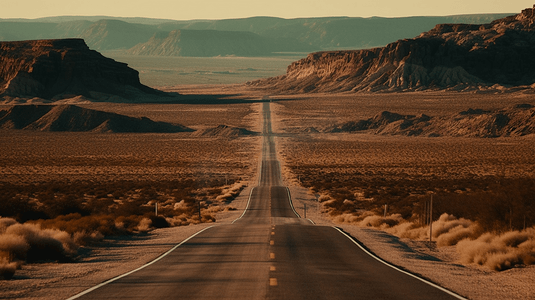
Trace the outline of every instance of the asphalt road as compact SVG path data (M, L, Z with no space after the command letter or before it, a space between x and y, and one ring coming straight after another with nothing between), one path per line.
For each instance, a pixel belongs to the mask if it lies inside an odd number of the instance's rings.
M414 277L396 270L365 253L350 239L333 227L317 226L297 215L291 206L288 189L283 186L271 128L269 103L265 103L263 109L264 125L263 132L264 136L261 173L259 185L252 190L247 210L232 224L214 226L201 232L158 261L129 275L103 285L83 295L70 299L460 299Z

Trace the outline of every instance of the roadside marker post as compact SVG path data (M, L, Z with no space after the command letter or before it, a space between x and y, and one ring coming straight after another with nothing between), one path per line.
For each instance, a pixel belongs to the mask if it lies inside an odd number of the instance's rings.
M199 219L199 223L202 223L201 210L201 203L199 200L198 205L198 211Z
M432 230L433 214L433 210L432 212L433 206L433 195L431 194L430 204L429 213L429 227L430 225L429 234L429 241L432 242Z

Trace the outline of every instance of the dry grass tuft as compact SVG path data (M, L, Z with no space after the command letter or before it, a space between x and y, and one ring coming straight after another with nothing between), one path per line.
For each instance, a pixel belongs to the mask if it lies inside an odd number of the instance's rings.
M473 221L447 214L442 214L439 219L433 222L433 238L439 247L456 245L456 249L461 256L461 262L467 264L475 263L496 271L502 271L520 265L530 265L535 264L535 228L519 231L511 231L500 234L485 233L479 224ZM403 219L400 214L394 214L384 217L368 212L363 212L360 216L349 214L338 215L333 218L336 222L345 223L355 223L364 227L372 227L386 231L399 237L420 240L429 240L429 227ZM324 202L332 201L332 199Z
M18 266L16 262L10 262L4 258L0 258L0 279L8 280L12 278L14 275L16 271Z
M63 261L68 259L77 253L78 246L69 233L55 229L42 229L40 225L31 223L21 224L8 218L0 218L0 223L3 229L0 235L0 277L7 279L12 278L19 263L24 262L47 261Z
M366 217L364 220L359 223L360 226L371 227L383 228L387 228L392 227L399 224L400 222L404 221L401 215L399 214L395 214L388 216L384 217L375 215Z
M460 253L462 262L468 264L473 263L481 265L497 271L509 269L518 265L530 265L535 263L535 228L531 228L523 231L514 231L498 234L486 233L475 239L467 239L460 241L457 245L457 251Z

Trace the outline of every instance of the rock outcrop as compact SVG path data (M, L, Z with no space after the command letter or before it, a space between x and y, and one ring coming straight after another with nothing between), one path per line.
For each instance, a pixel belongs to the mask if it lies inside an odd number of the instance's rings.
M144 117L138 118L113 113L94 110L72 105L15 105L6 110L0 111L0 128L5 129L19 129L43 131L64 131L83 132L88 131L105 133L124 133L128 132L147 133L161 133L190 132L194 130L179 124L173 124L161 122L156 122Z
M248 130L244 128L228 126L229 125L220 125L213 128L208 128L195 131L192 135L194 136L213 137L235 137L248 136L257 135L258 133Z
M126 63L120 63L105 57L96 51L90 50L82 39L64 39L60 40L44 40L9 42L0 42L0 97L10 97L54 99L62 99L82 95L91 99L103 100L113 96L128 98L141 93L146 94L162 94L162 93L141 84L139 80L139 75L137 71L128 67Z
M535 134L535 106L528 104L519 104L507 108L496 110L471 109L450 116L438 117L432 117L424 114L418 115L405 115L384 111L369 119L336 124L323 129L322 132L334 133L343 132L370 132L374 134L387 135L423 136L434 137L442 136L461 137L478 137L485 138L522 136Z
M400 40L384 47L366 50L321 52L310 54L305 58L292 64L288 67L286 75L248 83L253 86L265 87L283 92L296 93L310 92L383 91L400 91L434 89L470 90L476 87L530 86L535 83L535 23L534 9L526 9L519 14L494 21L484 25L448 24L437 25L434 29L415 38Z

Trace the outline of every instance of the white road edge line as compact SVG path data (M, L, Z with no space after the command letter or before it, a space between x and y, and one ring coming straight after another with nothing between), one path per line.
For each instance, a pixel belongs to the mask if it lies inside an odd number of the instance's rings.
M458 299L465 300L469 300L451 291L436 284L426 280L413 274L403 270L385 261L379 257L369 251L363 247L358 243L350 236L335 226L331 226L335 229L344 235L362 250L367 254L383 264L396 270L400 272L410 276L425 283L442 291Z
M253 190L257 187L252 187L254 188L251 188L247 204L245 209L240 217L231 222L231 224L233 224L237 221L239 220L244 216L248 209L250 204L252 194Z
M160 260L191 239L204 231L216 226L217 225L213 225L199 231L181 242L169 250L152 261L136 269L106 281L86 290L65 300L71 300L76 299L93 291L108 284L127 276L132 274L153 264Z
M295 215L299 218L300 218L302 217L298 214L294 208L291 198L291 196L290 191L288 187L286 187L289 201L290 206L292 209Z
M294 208L292 198L291 200L291 195L290 191L288 187L286 187L288 195L289 202L291 207L293 211L297 216L298 218L302 218L301 217L296 211ZM315 222L308 218L305 219L308 220L311 224L316 225Z

